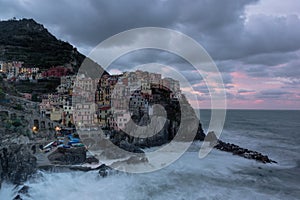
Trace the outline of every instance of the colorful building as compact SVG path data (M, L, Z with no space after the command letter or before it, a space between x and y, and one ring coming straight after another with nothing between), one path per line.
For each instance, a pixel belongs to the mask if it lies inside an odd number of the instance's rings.
M42 76L45 77L59 77L66 76L70 73L70 69L66 68L62 66L56 66L58 67L53 67L43 72L42 71Z

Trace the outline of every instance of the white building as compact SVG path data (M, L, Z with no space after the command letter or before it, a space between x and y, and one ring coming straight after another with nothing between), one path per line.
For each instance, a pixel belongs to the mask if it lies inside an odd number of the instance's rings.
M95 114L96 116L95 109L95 104L91 103L78 103L75 105L75 109L73 112L73 117L76 124L80 127L84 126L86 127L90 127L94 125L95 125Z
M111 127L115 129L116 130L124 130L127 123L130 121L131 117L129 112L125 110L115 110L114 115L113 113L114 118L112 119L114 119L111 124Z

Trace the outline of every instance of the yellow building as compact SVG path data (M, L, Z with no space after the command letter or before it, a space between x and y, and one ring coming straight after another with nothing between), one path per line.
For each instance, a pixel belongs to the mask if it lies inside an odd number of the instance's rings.
M58 121L62 120L63 109L59 107L54 107L51 111L50 116L50 120L54 121Z

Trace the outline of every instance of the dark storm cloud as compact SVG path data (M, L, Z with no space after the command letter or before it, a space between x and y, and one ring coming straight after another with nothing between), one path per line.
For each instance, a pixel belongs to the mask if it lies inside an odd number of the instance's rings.
M272 69L273 69L272 67L268 67L263 65L246 65L248 66L243 66L243 69L249 76L254 77L268 77L273 76L272 73Z
M274 76L278 77L282 77L296 79L300 79L300 62L299 60L295 60L290 62L289 62L285 64L280 67L275 71L274 72Z
M211 36L214 41L211 41L207 46L209 52L217 52L211 55L217 59L238 59L260 54L284 53L299 50L300 46L300 39L298 36L300 33L300 21L297 15L280 17L260 15L258 16L253 16L249 17L248 21L243 21L243 24L237 22L234 26L238 26L233 29L230 28L224 32L225 31L217 32ZM214 45L208 45L212 43Z
M195 39L207 49L214 59L232 59L241 58L264 53L273 53L294 51L300 48L300 21L298 17L294 15L282 17L278 17L261 15L251 16L246 22L244 10L247 5L259 2L255 0L237 0L233 1L229 0L200 0L191 2L186 0L156 0L150 1L142 0L120 1L115 0L105 1L80 0L75 2L70 0L54 1L41 0L39 1L31 1L21 0L17 1L1 0L1 16L8 17L31 17L46 25L51 30L55 32L57 36L71 42L76 45L85 49L90 49L105 39L120 32L133 28L148 26L154 26L172 28L184 32Z
M221 75L222 75L223 82L224 84L228 84L232 83L232 78L230 74L226 73L222 73Z
M237 60L223 60L221 61L215 61L216 65L217 65L220 72L225 72L227 73L232 72L236 70L236 67L238 67L242 65L242 62L241 62Z
M37 1L16 1L2 0L1 4L2 10L2 15L13 17L33 17L55 31L61 36L68 39L77 44L94 46L110 36L129 29L134 28L148 26L155 26L173 28L180 31L186 31L191 36L196 38L200 35L204 35L224 31L224 27L231 26L240 23L239 16L243 14L244 6L254 1L232 1L228 0L220 1L216 0L206 1L192 1L156 0L150 1L142 0L120 1L115 0L105 1L80 0L75 2L70 0L56 1L49 1L45 0ZM195 30L191 32L189 27L195 27Z
M193 69L191 65L183 58L179 56L172 53L166 52L161 50L151 49L141 49L143 50L134 51L124 55L120 57L115 62L113 67L119 68L118 67L118 65L131 65L135 66L144 64L149 63L160 63L166 65L170 65L179 68L184 69L184 68L192 70Z
M239 94L243 94L248 93L255 92L255 90L239 89L238 92Z
M258 54L253 56L249 56L245 58L241 59L241 61L245 64L251 65L255 65L260 64L258 65L272 66L276 65L283 64L292 60L299 59L299 56L294 52L289 52L287 53L278 53L262 54Z
M198 72L194 70L187 70L185 71L181 71L181 73L188 81L191 85L198 84L202 82L203 81L203 77Z
M264 90L256 94L255 96L260 99L279 99L285 97L287 97L293 93L280 89L273 89L271 90Z
M264 12L246 13L247 8L251 5L258 5L264 0L197 0L193 1L187 0L132 0L128 1L114 0L78 0L74 1L70 0L51 1L47 0L0 0L0 19L6 19L14 17L21 18L33 18L40 23L44 24L46 28L58 38L70 42L86 55L99 43L113 35L129 29L149 26L170 28L184 33L199 42L215 61L222 75L226 90L239 85L233 82L231 73L236 71L244 73L251 78L281 78L284 85L281 87L290 87L293 83L295 88L300 87L299 59L300 55L300 20L299 15L287 13L282 15L270 14ZM122 71L129 70L136 66L148 63L158 63L171 66L176 70L182 73L193 84L201 83L202 77L193 72L194 68L183 59L166 52L148 51L135 52L123 56L111 66ZM141 34L125 39L115 46L130 45L144 36ZM172 37L164 38L156 34L154 37L160 38L162 42L170 43ZM276 97L275 91L273 95L264 92L257 94L263 97ZM274 2L279 5L286 3L278 0ZM189 48L183 45L181 48L188 52ZM108 51L113 50L111 47L107 47ZM281 98L285 94L277 94Z
M205 85L200 85L198 86L194 86L193 88L194 90L202 93L203 94L208 95L209 94L209 90L207 86Z
M1 7L11 8L3 11L7 15L19 17L32 17L36 19L40 22L47 25L61 36L70 39L73 43L81 45L88 45L92 47L96 45L103 40L122 31L134 28L148 26L170 27L177 21L177 10L181 3L176 4L168 1L161 1L157 0L153 1L140 0L122 1L114 0L106 1L80 0L75 2L71 0L53 1L42 0L40 1L29 1L25 4L20 3L25 1L20 1L17 3L13 3L5 0L1 3ZM9 12L9 10L14 10L14 12Z
M226 92L226 99L229 100L236 99L237 97L237 96L229 92Z

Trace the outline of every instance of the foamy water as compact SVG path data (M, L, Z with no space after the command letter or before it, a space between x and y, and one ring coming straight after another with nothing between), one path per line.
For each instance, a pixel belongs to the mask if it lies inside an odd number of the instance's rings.
M198 152L195 151L200 144L195 144L191 151L185 153L180 159L171 165L161 170L155 172L143 174L126 174L122 173L103 178L99 177L96 171L88 172L64 172L60 173L40 172L38 177L29 181L25 184L30 187L29 193L30 197L23 196L24 199L43 199L47 200L60 199L68 200L75 199L133 199L235 199L297 199L299 185L289 180L289 174L295 166L283 167L273 164L262 164L223 152L215 150L204 159L198 159ZM4 199L11 199L13 195L12 186L5 184L1 191ZM8 193L4 195L4 189Z
M298 124L295 117L287 118L285 122L281 114L281 123L279 127L278 121L272 119L273 113L271 113L269 119L271 125L259 118L260 114L255 115L252 119L249 115L244 117L248 121L239 116L229 122L232 129L227 128L222 135L222 140L238 144L240 146L260 151L264 154L269 155L271 159L278 161L278 164L263 164L255 161L232 155L229 153L213 150L205 159L198 159L198 153L201 143L197 142L179 159L169 166L160 170L151 173L137 174L127 174L121 173L103 178L98 176L97 171L85 172L39 172L38 176L26 182L25 185L29 185L29 196L21 196L25 199L65 200L78 199L96 200L101 199L131 199L129 200L143 199L221 199L299 199L300 195L300 179L299 138L294 135L300 136ZM4 183L0 192L0 199L9 200L15 196L18 189L11 185ZM295 122L291 123L294 118ZM263 123L260 127L259 123Z

